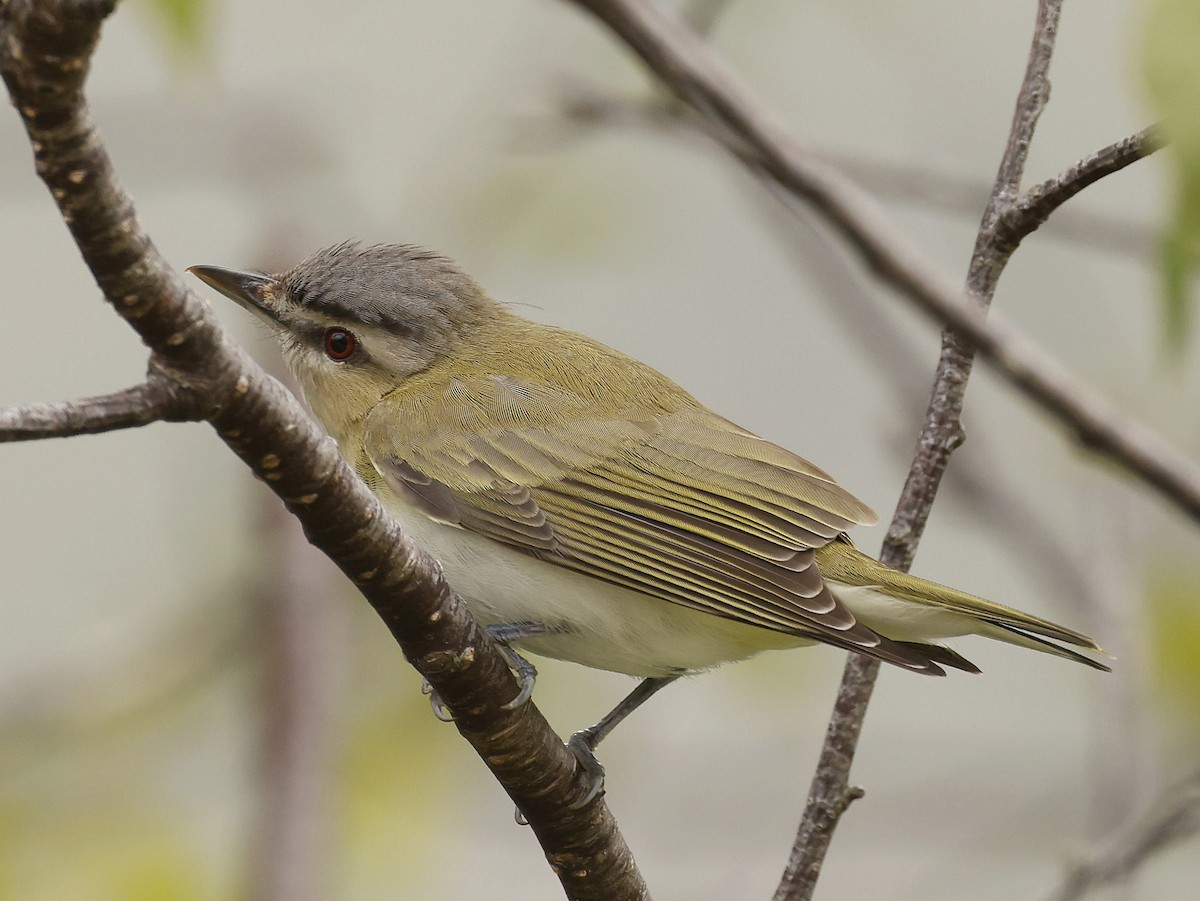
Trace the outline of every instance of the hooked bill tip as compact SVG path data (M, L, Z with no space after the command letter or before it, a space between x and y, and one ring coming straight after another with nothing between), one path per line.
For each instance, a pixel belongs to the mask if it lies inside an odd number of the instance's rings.
M211 287L249 311L264 317L273 322L279 322L275 304L278 294L279 283L275 278L260 272L237 270L209 265L193 265L186 270Z

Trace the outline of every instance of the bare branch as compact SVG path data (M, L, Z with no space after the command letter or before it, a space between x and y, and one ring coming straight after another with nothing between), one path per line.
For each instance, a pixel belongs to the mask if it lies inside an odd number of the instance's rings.
M774 901L793 901L812 898L834 832L842 815L853 801L863 796L863 789L849 784L849 776L865 716L879 670L880 662L864 655L852 653L847 657L842 679L791 853L774 896Z
M1061 14L1062 0L1039 0L1037 16L1025 72L1015 107L1007 143L995 181L990 205L985 215L985 227L990 214L997 214L1015 200L1020 187L1030 145L1037 123L1049 100L1050 86L1048 74L1057 36L1058 22Z
M589 793L589 781L533 704L505 709L519 689L505 662L446 583L437 564L412 543L289 393L260 369L222 331L205 304L189 292L143 231L128 195L122 190L84 98L83 85L102 21L114 9L112 0L10 0L0 7L0 71L28 133L38 173L46 183L85 260L109 302L154 351L160 373L202 396L207 418L223 441L278 495L301 522L309 541L326 553L355 584L389 627L410 662L426 677L456 716L456 725L524 814L570 899L646 898L646 887L603 800L572 806Z
M917 162L899 162L875 156L818 148L814 152L877 197L888 198L958 215L976 217L989 198L989 186L976 178L925 166ZM677 103L665 104L660 96L646 97L619 96L605 92L596 85L564 76L561 91L561 115L553 121L584 129L603 127L634 128L689 137L704 133L690 111ZM1056 239L1144 261L1157 244L1153 230L1123 218L1071 207L1054 216L1044 234ZM1016 206L1031 205L1040 193L1055 190L1054 185L1074 188L1069 195L1060 197L1035 227L1040 227L1059 206L1085 186L1158 149L1153 126L1084 158L1059 175L1024 193ZM524 127L516 138L522 147L538 144L539 134ZM1081 184L1075 170L1088 170L1088 182Z
M961 411L975 350L950 328L943 334L943 345L923 429L879 559L904 571L910 568L951 453L963 442ZM776 901L806 901L811 898L838 819L818 828L812 810L820 804L837 804L850 795L849 776L857 740L880 667L877 662L848 660L805 812L776 896ZM1015 200L1034 128L1048 97L1047 74L1057 29L1061 0L1041 0L1030 53L1007 144L968 269L967 288L984 306L989 304L1003 266L1015 247L998 247L994 224L1007 203ZM848 755L842 748L850 741Z
M1157 489L1162 497L1190 516L1200 520L1200 473L1195 465L1146 428L1117 413L1101 396L1067 372L1060 364L998 318L983 319L976 306L964 301L962 292L922 257L884 218L873 202L835 169L779 128L748 94L715 53L653 0L571 0L608 24L676 94L693 106L724 146L754 172L763 174L797 197L808 202L841 231L870 270L938 320L949 325L995 366L998 373L1061 421L1090 449L1120 464L1130 474ZM1014 247L1005 247L1003 256L991 256L972 281L984 287L1000 273ZM896 533L912 531L915 523L903 523ZM940 439L958 441L953 434Z
M204 418L197 397L172 380L156 375L152 372L146 382L112 394L72 401L0 409L0 443L67 437L138 427L161 421L196 421Z
M1010 233L1018 241L1042 225L1056 209L1084 189L1102 178L1144 158L1165 145L1157 126L1151 126L1106 147L1084 158L1060 174L1029 189L1004 213L1002 228Z
M984 341L953 319L947 319L941 354L923 429L916 453L881 552L881 560L905 570L909 569L950 456L964 439L960 418L967 384L976 351L992 357L996 348L987 348ZM1008 140L981 223L967 273L966 290L984 308L990 305L1000 276L1020 241L998 228L1005 211L1016 202L1032 135L1049 96L1048 70L1056 36L1062 0L1039 0L1037 17L1024 78L1018 96ZM1059 368L1053 359L1044 355L1037 365L1045 376ZM1065 384L1072 401L1080 400L1078 393L1085 386ZM1008 371L1006 376L1017 384L1018 372ZM1008 337L1022 344L1015 332Z
M1048 901L1078 901L1093 890L1130 876L1153 855L1171 846L1200 834L1200 772L1162 794L1146 815L1112 843L1073 867L1059 887L1048 897Z
M951 453L963 442L961 412L975 349L952 327L946 330L922 433L880 555L881 561L905 571L910 568ZM990 303L999 277L1018 242L999 243L995 225L1003 212L1016 198L1035 126L1049 96L1048 72L1062 0L1040 0L1031 49L1009 136L968 269L967 289L985 309ZM850 794L849 775L858 736L880 667L874 660L864 664L850 659L846 666L819 763L810 789L809 800L775 901L810 900L837 821L816 830L810 810L830 797L835 804ZM840 747L851 740L849 755Z

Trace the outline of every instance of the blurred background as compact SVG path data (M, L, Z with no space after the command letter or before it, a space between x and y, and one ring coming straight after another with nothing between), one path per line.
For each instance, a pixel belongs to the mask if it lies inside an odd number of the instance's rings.
M814 460L888 519L908 468L938 351L938 329L867 278L823 225L778 200L665 108L626 50L568 4L548 1L128 2L107 24L88 87L96 116L144 224L173 263L278 269L341 239L422 243L448 254L521 314L582 331L657 366L725 416ZM201 899L561 898L531 832L513 823L511 804L453 728L438 722L385 628L205 425L161 425L103 436L5 446L0 474L0 899ZM913 571L1091 632L1118 658L1111 676L980 639L958 645L985 673L930 681L887 669L880 679L853 775L868 792L842 820L821 880L821 898L1048 898L1072 862L1103 852L1196 776L1200 750L1200 528L1070 443L1070 437L980 366L968 391L967 436L937 503ZM1035 3L735 0L708 5L711 41L776 114L875 193L896 223L948 273L963 274L1024 67ZM839 651L775 652L671 687L604 743L609 801L657 898L769 898L787 857L843 666ZM1175 208L1170 160L1153 157L1085 191L1021 248L999 286L996 308L1118 405L1200 458L1200 345L1164 299L1161 235ZM0 370L0 406L115 391L141 379L145 349L102 301L34 170L17 115L0 115L0 316L10 325ZM1146 84L1146 6L1110 0L1069 6L1052 71L1054 94L1032 147L1029 184L1155 119ZM626 678L542 660L536 700L562 735L593 722L632 686ZM1184 898L1200 879L1196 840L1178 842L1100 898ZM273 340L234 305L214 299L218 314L261 361L278 369ZM883 537L880 527L854 536L873 553Z

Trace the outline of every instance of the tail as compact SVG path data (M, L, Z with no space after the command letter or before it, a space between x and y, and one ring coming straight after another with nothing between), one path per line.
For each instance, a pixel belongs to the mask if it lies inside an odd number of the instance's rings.
M1105 672L1111 668L1075 650L1071 646L1108 656L1091 637L1043 619L945 586L893 570L857 550L849 540L841 536L815 552L818 567L835 596L849 608L855 617L878 633L926 655L933 662L974 673L980 670L954 651L932 642L957 635L975 634L1071 660Z

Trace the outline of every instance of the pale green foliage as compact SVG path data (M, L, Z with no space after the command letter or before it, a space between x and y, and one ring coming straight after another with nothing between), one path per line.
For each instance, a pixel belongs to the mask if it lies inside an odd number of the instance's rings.
M166 32L177 55L187 59L192 59L199 55L202 49L207 35L206 20L212 4L207 0L144 0L143 9L149 9L151 16Z
M1143 44L1143 68L1151 100L1162 120L1176 179L1174 208L1163 238L1164 312L1164 337L1169 350L1177 353L1186 341L1190 322L1189 289L1193 272L1200 257L1200 52L1200 5L1193 0L1153 0L1149 5Z
M1150 583L1148 595L1149 628L1157 689L1172 709L1170 720L1176 725L1194 729L1200 726L1200 712L1196 705L1196 698L1200 696L1200 606L1196 603L1200 594L1200 571L1192 569L1161 573Z

